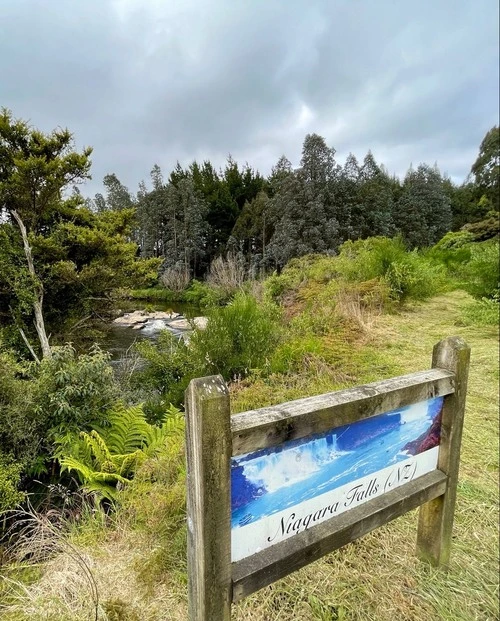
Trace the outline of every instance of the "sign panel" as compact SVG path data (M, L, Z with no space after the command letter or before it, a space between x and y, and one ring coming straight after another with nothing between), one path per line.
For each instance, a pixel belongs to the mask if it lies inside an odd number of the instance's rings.
M274 447L232 457L231 462L231 554L233 562L243 559L328 519L355 507L436 469L441 426L442 396L360 421Z

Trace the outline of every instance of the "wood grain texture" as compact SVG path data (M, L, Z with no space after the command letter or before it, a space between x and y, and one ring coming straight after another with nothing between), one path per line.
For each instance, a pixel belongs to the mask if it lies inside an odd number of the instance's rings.
M187 510L188 540L188 577L189 621L229 621L231 601L230 516L231 505L230 492L230 467L231 445L229 395L225 382L221 376L192 379L186 391Z
M261 552L232 564L233 594L233 603L241 599L338 548L360 537L426 502L443 494L446 488L447 476L436 470L394 490L298 534Z
M448 567L449 562L459 469L462 433L464 418L470 355L470 347L460 337L450 337L441 341L434 347L432 363L433 367L448 370L455 374L455 392L444 399L441 429L441 439L438 460L438 468L448 476L448 483L445 494L424 505L420 508L417 541L417 554L423 559L436 566Z
M316 433L321 433L339 426L426 400L434 397L447 395L454 392L454 373L449 370L436 368L360 386L349 389L297 400L269 407L236 414L231 417L232 443L232 455L238 455L278 445L286 441L298 439Z

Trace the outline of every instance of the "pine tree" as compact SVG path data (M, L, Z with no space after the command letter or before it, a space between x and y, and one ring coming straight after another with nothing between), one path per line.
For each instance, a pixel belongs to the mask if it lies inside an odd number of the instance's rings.
M394 235L392 186L389 176L379 167L370 150L365 158L359 174L358 199L359 203L358 208L363 225L360 231L360 237L365 238L371 236L390 236Z
M103 183L107 191L106 196L106 208L112 210L120 210L132 208L134 206L134 202L129 191L119 180L115 173L104 176Z
M449 199L444 189L442 179L437 167L431 167L425 164L420 164L416 171L410 168L405 178L402 194L398 202L396 212L396 224L410 247L426 247L435 244L447 231L451 230L452 216Z

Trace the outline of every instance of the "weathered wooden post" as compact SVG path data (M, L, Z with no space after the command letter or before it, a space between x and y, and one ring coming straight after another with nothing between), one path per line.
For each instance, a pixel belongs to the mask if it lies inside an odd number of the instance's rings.
M187 485L188 564L189 621L229 621L231 602L231 537L230 514L231 509L230 486L231 431L229 393L221 375L191 380L186 392L186 423Z
M459 468L461 441L464 416L470 354L470 347L460 337L449 337L436 344L433 350L432 367L454 372L455 391L445 397L442 414L440 447L438 458L438 468L448 477L445 493L420 507L417 541L417 552L420 557L437 566L447 566L449 562Z

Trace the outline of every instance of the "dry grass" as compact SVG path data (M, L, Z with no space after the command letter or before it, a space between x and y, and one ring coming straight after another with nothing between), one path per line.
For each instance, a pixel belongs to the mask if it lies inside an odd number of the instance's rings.
M225 258L221 256L217 257L211 264L207 279L208 284L223 291L226 294L232 294L241 288L247 278L247 274L244 261L237 254L229 252Z
M330 353L324 357L326 368L309 367L301 377L278 376L240 385L233 390L235 409L261 405L430 367L431 347L442 338L456 333L471 345L472 354L451 564L447 573L419 562L414 554L416 534L416 511L408 514L244 600L233 608L233 621L426 621L436 619L446 621L492 621L498 618L498 335L495 329L460 325L461 309L471 299L463 293L454 292L406 310L397 315L375 317L370 328L370 339L343 343L333 335L325 335L323 342ZM187 621L185 575L169 567L169 547L175 544L164 538L156 540L154 521L169 508L154 496L143 511L151 513L147 533L137 528L133 519L123 520L114 529L98 529L87 536L79 535L79 552L90 568L99 594L99 619L115 621ZM74 562L62 553L45 565L41 579L26 587L14 607L4 611L4 619L64 620L89 621L89 586L80 578ZM140 501L147 503L147 490ZM144 573L155 577L150 580L145 579Z

